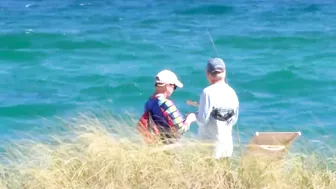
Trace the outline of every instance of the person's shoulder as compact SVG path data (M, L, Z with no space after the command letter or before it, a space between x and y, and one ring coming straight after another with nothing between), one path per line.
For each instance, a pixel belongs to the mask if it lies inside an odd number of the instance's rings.
M235 90L234 89L234 88L227 84L227 89L233 98L237 99L237 101L239 101L238 98L238 96Z
M219 93L217 92L219 91L223 91L224 88L224 91L226 87L227 87L225 83L224 87L222 84L218 83L217 84L213 84L208 86L205 88L204 88L202 92L205 94L210 95Z
M236 94L236 92L234 88L228 84L226 84L227 89L234 94Z
M202 90L202 94L209 94L213 89L213 85L211 85L206 87Z
M153 98L152 96L150 97L146 100L146 104L153 104L151 103L155 102L159 100L157 98Z
M158 102L160 106L163 105L164 105L168 107L175 105L174 101L171 99L169 99L164 97L160 97L159 99L158 97Z

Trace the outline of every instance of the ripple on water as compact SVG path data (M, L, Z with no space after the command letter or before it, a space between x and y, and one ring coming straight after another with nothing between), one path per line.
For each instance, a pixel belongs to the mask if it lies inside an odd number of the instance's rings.
M185 7L182 9L177 10L176 9L175 14L188 15L223 15L232 13L234 11L234 7L229 5L209 4L210 5L202 4L200 5L195 5L191 7Z
M53 103L33 103L21 104L10 106L1 106L0 109L0 117L22 118L37 117L44 117L53 116L61 112L66 112L64 111L71 110L75 105L72 103L59 103L55 102Z

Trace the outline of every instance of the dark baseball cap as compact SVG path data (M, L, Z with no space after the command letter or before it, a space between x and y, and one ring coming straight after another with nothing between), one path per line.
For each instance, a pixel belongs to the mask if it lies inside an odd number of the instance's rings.
M220 58L211 58L208 60L207 67L207 72L209 73L220 72L224 72L226 68L224 61Z

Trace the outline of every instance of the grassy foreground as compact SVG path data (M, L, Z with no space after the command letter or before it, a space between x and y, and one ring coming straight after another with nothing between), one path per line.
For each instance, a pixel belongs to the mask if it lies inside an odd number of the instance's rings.
M233 158L229 163L224 160L216 161L210 158L208 151L209 147L203 144L190 141L185 143L185 147L165 148L161 146L149 147L140 143L132 131L128 133L129 127L122 127L123 133L120 138L112 135L108 125L112 124L120 126L124 123L112 122L106 122L93 118L85 118L77 121L69 125L67 134L61 134L57 136L49 135L50 142L46 143L30 140L17 142L9 147L2 159L6 160L0 166L0 188L35 188L41 189L46 188L50 189L71 188L128 188L159 189L172 188L185 189L263 188L279 188L283 189L308 188L336 188L336 172L328 165L335 165L336 158L321 159L312 155L295 155L291 154L282 162L264 162L260 159L248 165L242 165L242 159L238 157ZM126 138L122 137L123 134L131 137Z

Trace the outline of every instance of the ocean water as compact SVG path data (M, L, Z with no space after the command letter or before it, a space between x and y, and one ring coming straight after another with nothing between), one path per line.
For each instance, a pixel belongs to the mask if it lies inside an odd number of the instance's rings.
M154 77L161 69L169 69L175 72L184 84L184 88L176 91L172 97L183 114L197 110L185 104L185 100L198 100L202 89L208 85L204 71L208 58L216 56L223 58L227 67L229 84L236 90L241 104L239 126L242 140L248 141L256 131L300 131L310 141L333 142L336 132L336 2L331 0L293 1L249 1L245 0L231 1L173 1L163 0L157 1L77 0L67 1L45 0L0 0L0 140L5 141L19 137L18 132L30 133L36 128L44 128L47 120L51 122L55 117L70 118L81 112L107 110L113 115L123 115L132 110L134 119L141 115L145 100L152 94ZM195 133L198 126L194 124L191 132ZM214 40L215 49L212 44L209 35ZM36 138L43 133L35 133Z

